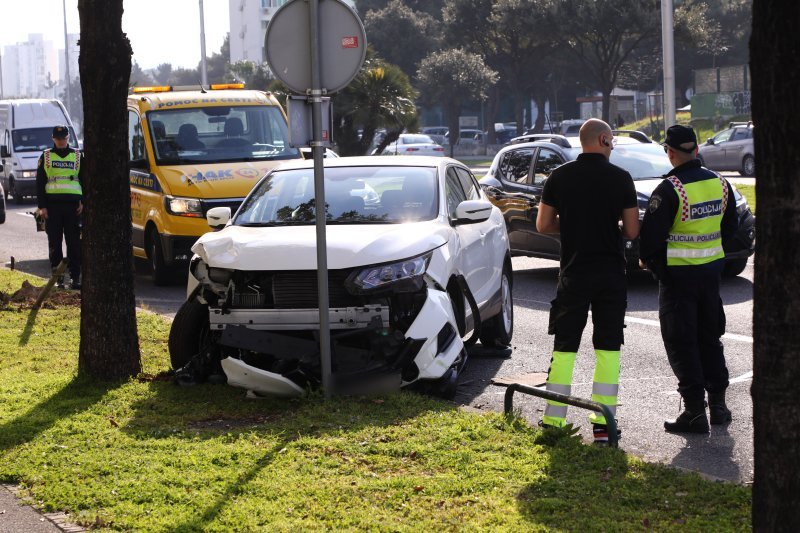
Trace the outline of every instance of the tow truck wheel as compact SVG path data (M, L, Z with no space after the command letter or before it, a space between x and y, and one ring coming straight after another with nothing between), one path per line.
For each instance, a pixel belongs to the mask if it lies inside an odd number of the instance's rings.
M501 311L493 317L482 323L481 328L480 340L485 347L504 348L511 344L513 333L513 307L511 274L508 266L504 267L501 279Z
M18 205L22 205L24 202L24 197L16 191L16 188L14 180L9 180L9 191L6 193L7 197L10 193L14 198L15 204Z
M171 365L174 370L181 368L187 364L193 357L206 347L209 341L210 331L208 306L192 300L184 302L177 312L172 324L169 335L168 343Z
M148 258L152 271L154 284L158 286L163 286L168 285L172 277L172 273L170 268L165 263L158 233L155 231L151 231L148 241Z

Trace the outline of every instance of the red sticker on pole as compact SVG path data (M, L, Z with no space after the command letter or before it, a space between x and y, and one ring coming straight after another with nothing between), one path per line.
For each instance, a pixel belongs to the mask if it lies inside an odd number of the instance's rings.
M358 48L358 37L356 36L350 36L346 37L342 37L342 47L345 48Z

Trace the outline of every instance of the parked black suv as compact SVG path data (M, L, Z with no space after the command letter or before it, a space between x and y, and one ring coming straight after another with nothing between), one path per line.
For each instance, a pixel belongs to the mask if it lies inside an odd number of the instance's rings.
M512 255L538 257L559 260L560 240L558 235L541 234L536 231L535 223L544 183L554 169L566 162L575 159L581 151L579 138L545 134L519 136L497 153L488 172L480 181L490 200L502 210L505 219L511 247ZM628 171L633 177L638 199L640 220L646 210L652 193L672 167L661 146L639 131L616 130L610 161ZM735 251L726 253L725 276L736 276L745 269L748 257L754 253L755 221L745 199L733 186L733 190L739 219L739 229L735 240L738 246ZM626 255L629 271L639 269L639 245L637 240L625 241Z

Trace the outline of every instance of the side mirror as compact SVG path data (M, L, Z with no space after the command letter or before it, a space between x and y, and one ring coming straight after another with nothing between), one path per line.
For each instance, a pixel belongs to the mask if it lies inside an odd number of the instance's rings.
M216 207L209 210L206 215L207 222L210 227L215 230L221 229L231 220L231 211L230 207Z
M6 158L7 157L11 157L11 155L7 145L4 145L0 146L0 157Z
M132 169L149 172L150 168L147 159L143 158L144 159L135 159L129 160L128 167L130 171Z
M708 138L706 142L707 145L713 145L715 144L714 139L713 137L709 138Z
M486 200L465 200L456 207L454 224L466 224L482 222L488 220L491 214L493 208L493 204Z
M0 172L3 172L4 168L4 167L1 163L0 165Z

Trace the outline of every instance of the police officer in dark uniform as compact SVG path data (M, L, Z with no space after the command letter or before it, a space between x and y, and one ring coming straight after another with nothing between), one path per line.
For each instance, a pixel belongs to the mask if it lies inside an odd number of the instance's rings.
M46 222L45 227L48 239L49 258L51 266L54 270L63 258L62 237L66 243L68 264L71 280L71 289L80 290L81 280L80 216L83 210L82 197L82 184L85 165L81 164L82 154L69 146L69 129L65 126L55 126L52 132L54 147L44 151L38 162L37 171L37 195L39 212ZM63 277L58 280L58 286L64 288Z
M547 390L570 395L573 369L583 330L592 307L593 341L596 358L592 396L593 401L606 405L613 415L616 411L621 350L627 297L626 263L622 237L635 240L639 227L637 196L632 178L628 172L612 164L608 160L613 149L613 133L608 124L598 119L589 119L580 129L581 152L575 161L568 162L552 172L545 184L535 226L540 233L561 234L560 272L556 298L551 305L549 333L555 335L554 350L548 375ZM566 424L567 405L548 401L542 421L543 426L561 427ZM608 441L606 418L599 414L589 416L592 423L595 443Z
M705 408L705 394L707 390L711 424L722 424L731 421L731 411L726 407L725 396L729 375L720 338L725 330L725 316L719 289L721 273L724 265L724 247L736 231L738 223L733 192L729 183L714 172L702 167L697 155L698 149L696 135L691 127L675 125L668 128L664 147L674 168L652 194L640 234L640 255L644 263L659 280L659 314L662 336L670 364L678 380L678 389L685 407L676 420L665 420L664 427L667 432L708 433L710 428Z

